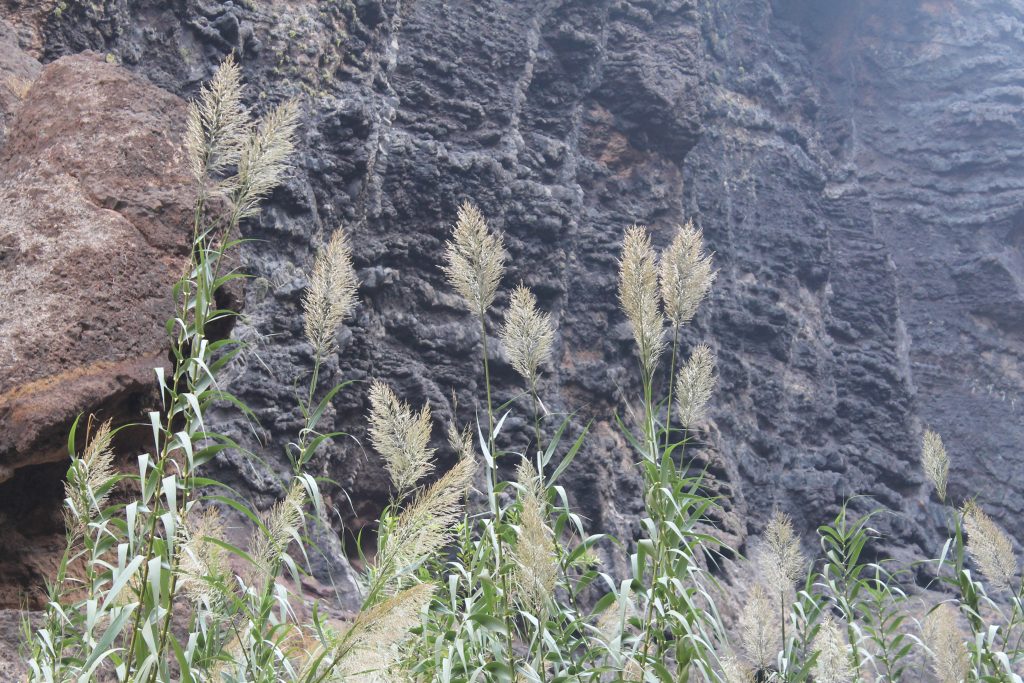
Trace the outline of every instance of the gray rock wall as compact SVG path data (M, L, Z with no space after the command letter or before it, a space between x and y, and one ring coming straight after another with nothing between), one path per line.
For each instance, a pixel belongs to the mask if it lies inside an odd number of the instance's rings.
M1022 474L1017 416L1024 307L1021 292L1021 99L1024 88L1024 4L1018 0L813 2L809 0L374 0L277 3L204 0L71 2L58 14L4 1L26 44L45 61L88 48L99 50L171 92L190 96L227 52L239 51L255 108L295 95L303 96L302 147L293 176L249 232L247 319L236 332L253 344L247 363L235 369L232 387L262 419L256 432L274 463L300 423L293 388L304 380L312 360L301 336L300 296L316 244L338 226L351 232L362 283L362 303L328 369L330 379L387 378L410 402L430 401L441 426L458 396L458 419L471 421L479 398L478 333L445 284L437 264L458 203L472 198L506 236L510 265L505 286L524 280L558 321L557 360L541 390L549 408L595 418L594 434L566 480L593 527L630 538L641 502L632 458L612 420L638 389L630 333L615 303L616 258L622 231L632 221L650 224L658 244L668 243L674 223L692 216L716 253L719 281L685 342L708 339L718 352L721 379L704 454L722 491L730 494L719 523L738 550L776 506L792 514L805 533L828 518L845 497L861 494L856 507L886 506L895 512L878 523L906 553L935 552L940 517L916 465L922 425L941 430L953 457L953 496L976 493L997 518L1019 534ZM337 527L353 532L373 520L387 493L377 456L346 438L325 451L317 465L340 485L332 491ZM220 473L265 502L279 493L272 475L238 456L216 463ZM334 402L332 425L361 437L364 391L358 385ZM498 401L520 391L515 376L495 353ZM518 443L528 437L527 404L507 424ZM253 444L249 425L225 412L219 424Z

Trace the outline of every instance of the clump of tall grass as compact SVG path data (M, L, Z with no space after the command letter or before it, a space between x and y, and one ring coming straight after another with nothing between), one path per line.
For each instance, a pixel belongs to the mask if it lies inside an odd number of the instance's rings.
M241 447L205 424L205 413L215 402L241 404L218 383L217 376L242 349L236 340L209 338L210 325L237 314L220 306L220 290L243 275L228 268L228 253L238 246L239 222L258 213L261 203L282 179L295 144L299 104L289 100L255 121L243 104L240 68L228 57L189 109L185 146L196 189L190 262L173 289L175 316L166 324L174 366L154 369L161 407L147 415L152 444L126 473L114 466L112 441L116 433L108 423L86 430L84 451L76 452L77 421L68 439L71 458L66 487L67 547L49 588L43 624L32 633L29 678L33 681L107 680L130 681L319 681L338 676L358 641L385 621L361 615L338 637L314 610L311 622L300 619L300 565L289 552L294 546L305 556L303 532L309 518L323 513L317 480L304 469L318 446L331 435L317 433L317 425L337 386L316 405L318 362L334 348L334 334L355 303L355 276L345 235L338 230L317 257L304 305L306 333L317 360L302 409L306 421L291 454L293 467L282 499L262 515L220 483L202 476L201 467L223 451ZM230 511L249 521L254 533L244 548L230 544L220 512ZM419 599L401 604L423 606L422 588Z
M691 448L701 437L717 381L715 353L706 342L684 348L681 339L714 285L713 259L692 221L677 227L668 247L659 253L647 228L635 224L625 231L619 265L618 301L633 333L640 388L632 409L617 419L643 483L643 512L637 537L616 540L588 529L559 479L584 451L590 424L543 410L544 376L556 340L551 317L522 283L511 291L498 333L506 359L523 380L523 393L499 408L493 402L488 334L505 271L504 239L470 201L460 206L441 268L478 329L483 394L475 423L447 425L447 443L456 463L440 475L431 406L412 407L381 380L369 384L368 438L390 477L393 492L378 521L375 553L364 556L363 607L346 621L329 618L323 605L298 593L309 545L303 531L323 513L318 482L306 469L318 448L337 434L319 428L332 399L350 383L320 387L320 365L337 350L336 331L357 305L357 279L347 235L338 229L317 253L301 307L314 365L299 405L305 422L287 452L292 468L279 502L260 513L200 471L214 456L240 445L210 429L203 417L214 402L240 404L216 379L241 348L237 340L210 340L208 326L236 313L218 307L218 291L242 274L225 269L240 226L280 180L296 138L297 104L285 102L256 123L244 108L239 67L228 58L190 109L185 145L196 187L191 264L173 290L177 312L167 326L175 364L155 370L162 408L148 415L153 444L129 473L115 467L112 425L87 423L84 450L76 452L78 423L71 430L66 495L67 550L50 586L43 624L31 634L30 680L207 681L510 681L672 681L824 683L904 680L916 655L926 657L938 681L1021 681L1024 595L1012 542L977 501L946 505L950 460L938 434L925 432L921 465L949 516L949 538L931 568L947 598L917 623L902 585L908 568L868 558L879 534L869 525L880 509L856 518L844 503L833 520L817 529L821 554L810 558L789 516L777 510L752 546L751 583L732 630L717 607L732 589L717 582L713 570L726 554L712 521L719 502ZM532 442L519 453L501 432L508 417L527 398L534 425ZM246 519L254 531L241 548L226 537L225 513ZM606 572L597 552L625 554L626 577ZM486 504L466 507L473 488L482 487Z

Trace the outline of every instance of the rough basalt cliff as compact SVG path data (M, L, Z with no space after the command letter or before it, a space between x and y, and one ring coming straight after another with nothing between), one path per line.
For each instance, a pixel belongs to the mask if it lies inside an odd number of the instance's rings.
M334 1L128 0L47 3L0 0L5 53L19 50L44 65L89 49L156 89L187 99L229 51L238 53L255 109L294 95L303 98L302 143L293 173L259 220L247 226L245 317L235 331L251 348L231 372L231 388L257 412L259 426L223 410L217 425L283 466L283 446L301 424L293 387L309 373L312 358L302 336L300 297L315 247L336 227L350 231L360 276L362 302L327 367L330 380L385 378L410 402L429 401L441 426L457 407L459 421L472 421L482 384L474 359L479 335L445 284L438 262L458 203L471 198L505 235L510 265L504 284L526 282L557 321L556 359L541 388L547 408L595 418L593 434L565 481L593 528L631 538L641 503L633 457L611 416L626 410L638 386L630 331L615 301L617 246L628 223L645 222L664 246L677 222L691 217L702 227L720 272L715 289L684 341L708 340L717 352L721 378L702 455L727 498L718 523L740 552L773 508L785 509L805 532L831 516L846 497L861 494L854 506L890 508L878 524L901 554L934 553L942 520L917 467L920 433L926 424L942 432L953 458L950 488L955 499L974 494L1007 527L1020 535L1024 474L1019 453L1024 317L1024 1L868 0L828 3L805 0L338 0ZM386 482L376 456L352 440L340 440L322 452L317 466L339 485L330 491L342 542L322 541L329 559L320 570L344 575L344 539L372 520L386 498ZM0 452L0 467L14 470L0 489L0 524L15 524L28 502L9 493L60 469L14 450ZM280 496L273 476L238 454L216 461L217 473L259 501ZM334 400L330 425L361 437L366 393L358 383ZM89 118L91 90L51 94L50 116ZM520 392L515 375L495 351L499 402ZM25 114L0 85L0 136ZM132 420L142 408L109 395L92 404ZM0 265L5 273L24 273L20 254L9 256L0 232ZM508 433L526 442L526 405L508 420ZM34 513L59 517L59 481ZM100 150L97 163L123 152L116 142ZM53 339L44 350L60 357L71 347ZM158 137L180 130L180 120L165 120ZM27 542L3 555L33 552ZM18 62L35 77L39 64Z

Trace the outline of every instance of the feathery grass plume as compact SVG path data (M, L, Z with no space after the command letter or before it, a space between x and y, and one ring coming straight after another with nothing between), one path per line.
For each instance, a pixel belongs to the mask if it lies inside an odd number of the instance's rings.
M521 283L513 290L501 332L501 338L514 368L528 383L531 388L536 386L538 367L550 361L554 333L549 314L537 311L535 295Z
M178 527L178 543L179 553L177 569L180 587L194 604L206 604L215 610L225 596L220 589L227 583L229 568L225 549L216 542L225 540L224 524L217 509L211 506L204 509L201 513L192 510Z
M715 388L716 380L714 375L715 359L713 352L706 344L700 344L694 348L688 361L678 372L676 382L676 404L678 417L683 426L689 428L705 418L707 404Z
M755 680L753 672L739 661L735 656L727 656L721 659L722 677L725 683L751 683Z
M397 652L396 647L410 635L409 631L420 623L420 616L430 603L435 588L433 584L418 584L394 595L357 615L348 632L340 639L336 655L339 664L330 680L341 681L359 680L358 676L371 676L367 680L375 680L372 676L375 672L384 671L395 662Z
M993 587L999 589L1008 587L1016 575L1018 568L1011 540L999 527L972 499L964 504L962 512L964 519L964 526L967 533L967 548L979 569Z
M763 537L760 561L769 586L778 591L787 591L792 588L794 582L801 578L805 568L806 560L794 531L791 519L786 514L776 510L770 520Z
M414 414L408 404L400 400L387 384L375 379L370 390L371 413L369 417L371 443L385 461L385 466L400 496L411 490L416 484L433 470L433 457L435 450L428 447L431 431L431 415L428 404L424 404L418 414Z
M631 592L628 585L624 592L615 599L600 615L596 623L596 627L606 645L610 645L618 638L623 635L624 631L629 628L629 619L640 615L631 596Z
M622 676L621 680L626 683L638 683L645 680L645 670L637 660L629 658L622 670Z
M102 423L90 438L80 458L75 458L68 472L65 487L66 504L68 508L65 512L67 527L77 533L83 532L91 519L102 512L109 495L110 484L115 475L113 464L114 454L111 447L112 435L111 420Z
M483 216L473 204L467 201L459 207L457 221L452 232L452 239L446 243L444 271L453 287L462 298L471 312L481 317L493 303L499 284L504 272L504 247L502 235L491 233Z
M620 304L630 322L644 371L648 376L653 375L657 361L665 346L664 331L664 319L659 307L657 256L653 250L647 228L640 225L633 225L626 231L619 266L619 294Z
M712 271L712 256L703 252L703 235L701 230L695 228L691 219L684 225L677 226L677 231L670 245L662 255L660 266L660 287L666 315L676 327L691 321L701 303L709 291L716 277L716 273Z
M831 615L827 614L822 621L818 632L814 640L813 647L818 654L814 670L814 680L818 683L848 683L853 680L853 669L850 661L850 657L842 630L835 622Z
M939 683L960 683L965 680L969 671L970 661L964 637L957 625L957 610L948 603L942 603L925 617L923 625L923 640L928 649L933 672Z
M524 457L517 469L517 480L521 488L520 495L521 507L517 541L514 551L516 565L514 589L521 604L533 614L540 614L553 597L558 578L559 566L553 543L553 537L545 522L544 515L545 506L539 476L531 463Z
M453 422L448 424L447 437L449 445L455 452L459 459L467 459L471 460L475 458L473 434L469 426L460 431Z
M208 179L216 178L238 162L250 125L250 117L243 104L240 69L232 54L223 60L211 80L203 86L199 98L189 104L185 141L189 167L194 178L202 187Z
M382 542L377 563L377 569L384 584L389 584L394 577L407 568L416 566L426 557L440 550L451 540L454 527L462 514L464 497L473 480L476 470L476 461L469 459L463 459L427 489L416 497L413 502L400 513L394 525Z
M949 469L949 458L939 434L931 430L926 430L923 437L922 456L922 463L924 471L929 480L933 483L940 500L945 501Z
M299 478L294 478L284 499L277 502L265 517L264 522L266 530L255 529L250 546L250 552L257 570L264 576L272 576L276 571L280 559L292 540L297 539L299 529L305 519L304 508L306 501L306 490Z
M739 623L741 644L745 653L753 665L759 670L765 670L774 663L779 649L779 633L776 622L777 614L764 588L759 584L754 586L742 610Z
M287 167L287 158L293 153L296 143L296 134L299 112L298 103L294 100L288 100L270 111L250 134L243 144L238 160L238 172L233 181L231 196L234 222L258 214L259 203L279 184Z
M351 312L356 303L356 293L358 282L353 264L350 243L344 231L339 228L332 235L328 244L320 249L315 260L309 284L303 299L305 333L308 342L321 357L331 353L336 348L335 335L338 327Z

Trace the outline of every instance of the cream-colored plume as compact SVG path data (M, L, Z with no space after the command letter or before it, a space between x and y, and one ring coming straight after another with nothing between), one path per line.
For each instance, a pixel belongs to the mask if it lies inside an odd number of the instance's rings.
M445 254L446 264L443 269L456 292L461 296L469 310L481 318L493 303L499 284L504 272L504 244L501 234L491 233L483 216L473 204L467 201L460 206L456 223L452 233L452 239L447 242Z
M514 558L516 563L515 590L521 605L533 615L540 615L553 597L558 578L559 566L553 543L553 537L545 522L545 505L539 476L530 462L524 458L517 467L517 480L520 486L521 509L517 540L514 550Z
M665 320L659 308L658 274L657 257L651 245L650 237L645 226L633 225L627 231L624 238L619 271L619 297L621 306L631 324L642 366L648 376L653 375L659 357L665 347L664 330Z
M734 656L727 656L721 659L722 677L725 683L753 683L755 680L754 673Z
M512 294L501 332L501 338L513 367L527 382L531 390L536 387L538 368L550 360L554 334L549 314L538 311L534 294L520 282Z
M335 655L338 663L330 680L365 683L394 680L389 669L401 655L399 645L411 636L410 631L420 623L421 615L429 606L435 586L428 583L415 585L388 598L373 607L359 613L346 634L341 638Z
M454 423L449 423L447 432L447 436L449 445L460 459L469 460L475 459L474 443L471 429L467 426L463 430L459 430Z
M924 434L922 448L922 464L925 474L934 486L940 499L945 501L950 461L939 434L927 429Z
M740 628L741 644L746 655L758 670L765 670L774 664L780 647L780 632L777 625L777 615L767 594L761 585L755 585L747 599L740 616Z
M242 102L242 91L240 69L232 54L221 63L210 82L203 86L199 98L190 104L187 120L185 143L189 167L194 179L203 186L209 180L219 180L219 176L237 164L250 127L250 117Z
M925 617L923 625L923 640L929 651L932 668L938 683L961 683L967 678L970 663L969 654L965 645L965 639L957 624L957 610L948 603L942 603Z
M113 465L114 455L111 445L112 437L111 420L102 423L90 438L80 458L76 459L69 469L64 488L68 508L65 512L67 527L77 533L83 532L90 521L104 510L109 494L109 484L116 474Z
M716 382L714 374L715 366L714 354L706 344L699 344L694 348L688 361L678 372L676 380L677 412L680 423L685 427L690 428L703 420L706 414L706 406L712 395Z
M661 291L667 317L677 326L690 322L709 291L717 275L712 270L712 256L704 253L702 231L695 228L691 219L684 225L677 226L677 231L672 242L661 257L660 279Z
M346 233L340 227L332 235L327 245L319 250L315 260L309 284L303 299L305 333L307 340L320 358L334 351L336 347L335 337L337 329L355 306L358 282L352 260L351 249Z
M238 160L238 172L234 180L230 196L233 204L233 222L253 216L259 212L259 204L280 182L287 167L287 160L295 148L299 108L296 100L289 100L271 110L244 142Z
M992 587L998 589L1007 588L1016 576L1018 567L1011 540L989 516L973 501L967 501L962 511L967 539L967 548L973 560Z
M630 590L627 586L624 592L615 599L599 616L596 627L606 645L610 646L629 629L629 620L639 615Z
M409 405L399 399L388 385L376 379L370 389L371 412L369 417L371 442L383 459L392 481L401 496L408 492L433 469L434 450L428 446L431 434L431 415L428 404L424 404L418 414L414 414Z
M275 575L282 555L292 541L296 539L305 518L304 506L307 500L306 488L298 478L294 478L284 499L278 501L264 517L265 532L258 528L254 530L253 538L250 544L250 553L257 569L263 577Z
M177 567L179 579L178 585L194 604L205 604L216 611L226 599L223 590L229 582L229 568L226 550L217 541L225 541L225 526L217 509L211 506L200 511L191 510L178 527L178 545L179 553Z
M463 459L427 489L416 497L413 502L400 513L393 527L385 537L378 554L377 569L386 585L391 584L393 579L407 568L417 566L425 558L442 549L451 539L455 525L462 515L464 498L473 481L476 471L476 462L470 459Z
M791 520L786 514L776 510L770 520L765 532L760 557L763 572L771 589L776 592L789 591L797 580L802 579L806 566L806 559L801 549L799 540L795 534Z
M853 679L853 670L850 660L850 656L842 630L835 622L831 615L826 615L820 625L818 633L814 639L813 646L818 653L814 669L814 680L818 683L850 683Z

